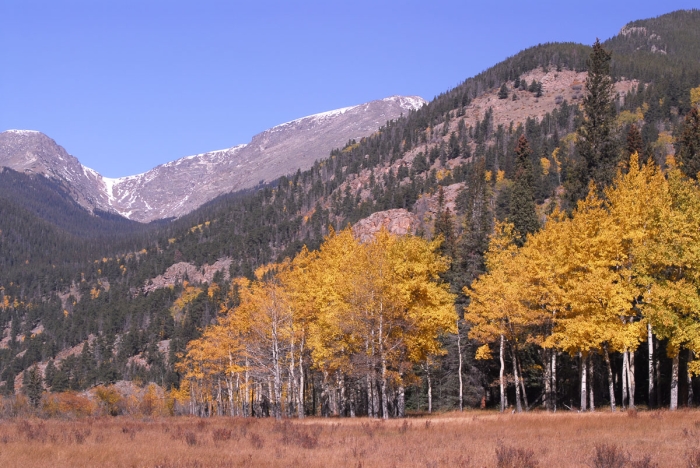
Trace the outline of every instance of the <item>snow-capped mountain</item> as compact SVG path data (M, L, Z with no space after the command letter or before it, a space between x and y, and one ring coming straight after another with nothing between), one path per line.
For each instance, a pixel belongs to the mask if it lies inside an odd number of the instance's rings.
M327 157L333 148L342 147L349 139L358 139L374 132L383 124L423 105L425 101L419 97L394 96L384 99L309 116L278 125L257 135L247 144L185 157L156 167L142 174L114 179L104 177L95 171L84 166L54 141L40 132L25 130L10 130L0 133L0 164L20 172L40 174L61 181L78 203L91 210L95 208L116 212L128 218L143 222L183 215L222 194L251 187L309 167L316 161Z

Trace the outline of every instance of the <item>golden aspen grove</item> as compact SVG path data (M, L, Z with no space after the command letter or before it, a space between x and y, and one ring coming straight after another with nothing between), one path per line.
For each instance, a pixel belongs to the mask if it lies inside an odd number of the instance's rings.
M684 175L669 156L665 172L652 161L640 166L638 155L634 154L601 198L591 185L588 197L580 202L570 217L556 210L549 216L542 230L529 236L522 247L516 247L513 226L505 222L497 225L486 256L488 271L464 291L472 299L465 311L465 320L473 325L468 335L482 344L476 358L489 359L498 353L501 364L501 408L505 405L503 377L504 353L510 354L516 389L516 405L518 412L526 405L524 385L519 392L520 355L524 347L533 347L543 356L544 402L549 409L556 409L556 365L559 354L566 354L580 369L580 410L595 410L595 402L591 370L594 357L602 357L606 367L607 401L613 412L616 408L615 380L610 362L611 353L623 354L622 385L623 405L635 406L634 352L647 340L652 361L652 336L667 343L667 353L672 362L670 385L670 409L678 408L679 356L683 352L699 353L700 346L700 191L696 182ZM690 360L687 364L688 379L700 370L698 361ZM649 382L657 378L651 365Z
M317 252L304 250L292 260L258 268L255 280L235 279L230 293L237 295L238 306L221 311L219 322L205 330L201 338L191 341L178 367L185 377L178 396L188 402L190 413L200 415L272 416L304 416L318 407L322 415L354 415L360 412L382 418L405 416L405 387L415 382L415 367L428 358L444 353L439 337L457 330L454 297L439 277L448 267L448 261L436 252L441 240L429 241L416 236L396 237L383 230L368 243L361 243L347 230L329 235ZM320 402L310 398L306 377L311 369L322 374Z

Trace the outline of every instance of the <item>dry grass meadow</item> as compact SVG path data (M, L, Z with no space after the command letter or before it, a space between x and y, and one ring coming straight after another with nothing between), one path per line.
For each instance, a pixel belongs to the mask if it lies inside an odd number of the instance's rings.
M203 419L180 417L145 420L125 417L66 420L17 419L0 421L0 467L13 467L225 467L248 466L277 467L533 467L698 467L700 462L700 410L671 412L663 411L613 414L602 412L592 414L560 413L499 414L485 411L446 414L434 417L384 421L361 419L316 419L276 421L272 420L219 418Z

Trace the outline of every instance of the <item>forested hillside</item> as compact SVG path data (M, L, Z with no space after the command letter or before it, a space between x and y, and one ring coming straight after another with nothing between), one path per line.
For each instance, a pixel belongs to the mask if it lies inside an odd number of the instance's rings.
M578 398L588 364L596 398L608 399L601 386L623 370L647 365L638 341L603 348L604 339L584 350L541 339L527 327L554 327L534 318L512 335L491 324L487 334L472 302L480 283L497 271L494 249L507 232L506 252L525 250L557 222L584 216L577 204L592 191L603 205L618 171L628 172L631 154L666 177L681 171L695 179L700 135L696 108L700 99L700 11L692 10L628 24L618 36L592 47L576 44L546 44L527 49L439 96L425 106L385 125L372 135L338 149L310 169L248 191L225 195L175 221L141 225L106 215L90 216L52 182L7 171L0 174L0 262L1 388L8 394L29 388L51 391L81 390L123 379L157 383L183 400L189 396L193 413L280 413L400 415L406 410L437 410L512 402L525 407L543 403L572 405ZM433 242L422 258L433 272L429 281L454 303L451 318L428 332L422 347L404 345L418 325L395 321L398 354L384 355L350 340L345 350L330 346L337 336L319 326L338 327L338 318L315 309L308 297L308 333L286 335L283 349L267 347L268 342L235 341L246 350L231 368L218 363L195 379L195 349L205 352L227 323L241 334L266 307L253 305L260 290L285 281L284 268L317 250L332 230L340 231L375 212L398 208L413 211L419 221L414 233ZM670 383L688 368L689 356L675 351L694 348L659 331L652 337L655 395L650 404L666 404L674 398ZM231 265L204 283L180 276L159 288L152 285L174 265L185 261L200 269L226 257ZM628 381L609 392L632 391L628 404L647 399L642 378L636 387ZM692 401L692 379L680 379L681 393ZM352 314L359 306L346 296L334 296ZM530 304L528 282L513 300ZM503 362L487 359L496 349L482 347L498 344ZM645 324L645 314L629 314L629 324ZM268 339L272 329L248 331ZM410 237L392 242L425 242ZM346 234L328 237L325 246ZM628 296L628 303L641 303L642 299ZM410 301L395 310L411 310ZM372 335L374 325L359 329ZM336 294L329 284L323 294ZM400 292L383 290L395 299ZM478 298L487 307L493 300ZM305 292L317 299L321 292Z

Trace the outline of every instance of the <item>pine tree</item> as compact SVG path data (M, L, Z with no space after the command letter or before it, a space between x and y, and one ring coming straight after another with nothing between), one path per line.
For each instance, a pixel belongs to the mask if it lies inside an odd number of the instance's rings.
M44 388L43 386L41 373L36 365L26 371L24 375L24 390L32 406L36 408L39 404Z
M618 158L613 131L615 116L615 111L613 99L613 81L610 75L610 67L611 55L601 45L597 39L589 59L586 87L587 94L583 103L585 118L579 131L576 147L579 156L585 161L584 169L586 178L593 181L600 190L611 183L615 174Z
M628 132L627 137L627 142L626 149L629 156L635 153L641 154L643 147L643 142L641 133L636 125L632 124Z
M508 97L508 89L505 83L503 83L498 93L498 98L501 99L507 99Z
M689 178L697 179L697 175L700 170L700 112L697 107L693 107L686 117L684 121L680 136L676 145L676 156L681 165L681 169Z
M527 235L536 232L539 228L539 223L535 208L535 201L533 185L533 170L530 158L532 151L525 136L521 135L518 141L516 149L516 169L512 192L508 219L514 226L516 231L519 235L518 244L522 245Z

